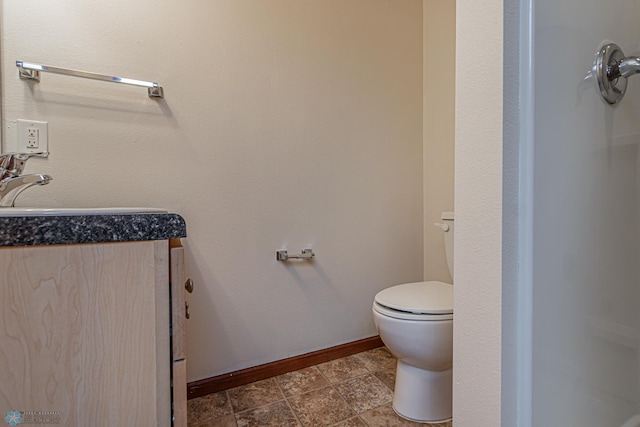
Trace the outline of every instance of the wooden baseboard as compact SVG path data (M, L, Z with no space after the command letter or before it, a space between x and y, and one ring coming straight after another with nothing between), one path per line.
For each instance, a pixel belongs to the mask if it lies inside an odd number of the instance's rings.
M354 354L384 346L378 335L356 341L273 362L188 383L187 388L188 399L199 397L231 388L301 369Z

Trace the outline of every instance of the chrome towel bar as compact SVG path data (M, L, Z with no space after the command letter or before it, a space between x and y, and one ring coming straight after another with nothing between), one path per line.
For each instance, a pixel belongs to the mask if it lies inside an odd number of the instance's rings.
M287 250L280 250L276 251L276 260L281 261L287 261L291 259L307 260L311 260L316 256L311 249L303 249L301 254L297 254L289 255Z
M40 81L40 72L47 72L75 77L132 85L148 88L148 96L154 98L164 98L163 88L155 82L151 82L121 77L105 75L96 73L50 66L25 62L17 60L16 65L19 69L19 77L23 80L31 80Z

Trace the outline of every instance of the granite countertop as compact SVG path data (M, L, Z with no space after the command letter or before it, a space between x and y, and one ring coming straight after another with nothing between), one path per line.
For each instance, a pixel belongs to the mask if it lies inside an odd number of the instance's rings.
M186 237L186 223L180 215L171 213L145 213L143 214L66 215L44 216L16 216L0 217L0 246L24 246L114 242L157 240Z

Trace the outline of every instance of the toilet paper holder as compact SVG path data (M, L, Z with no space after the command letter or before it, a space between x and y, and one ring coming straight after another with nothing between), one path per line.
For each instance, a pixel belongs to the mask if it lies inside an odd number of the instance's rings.
M302 253L289 255L287 250L280 250L276 251L276 261L287 261L291 259L307 260L311 260L316 256L312 249L302 249Z

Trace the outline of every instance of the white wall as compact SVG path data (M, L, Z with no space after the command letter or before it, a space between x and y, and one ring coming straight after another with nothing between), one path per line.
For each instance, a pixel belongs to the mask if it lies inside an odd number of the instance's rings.
M583 77L591 70L595 53L605 41L615 41L627 55L637 55L640 37L638 25L638 2L630 0L557 2L548 0L536 0L533 10L534 65L533 168L533 253L531 294L533 338L532 366L533 426L562 425L579 425L584 427L634 425L640 412L640 310L640 214L640 88L637 76L630 78L625 98L615 108L601 101L595 81ZM559 64L551 71L546 64Z
M455 122L454 118L455 84L455 0L424 0L423 15L423 115L424 201L424 280L438 280L451 283L451 276L447 266L444 247L444 234L442 230L433 226L433 222L441 222L441 212L454 210L454 138Z
M502 219L503 81L503 5L501 0L484 1L458 0L456 4L456 91L455 202L456 214L454 312L454 418L456 426L493 427L501 425L501 397L502 233Z
M15 150L15 120L21 118L49 121L51 157L47 160L32 160L26 171L49 173L55 178L49 186L30 190L17 200L21 206L162 206L181 213L188 223L187 268L197 287L190 301L192 317L188 324L189 380L194 380L374 335L370 309L374 293L390 285L423 278L422 133L422 1L385 2L368 0L311 2L242 0L182 2L160 1L115 2L55 0L4 1L2 16L3 43L2 60L4 150ZM165 100L148 99L143 89L45 74L37 85L18 80L15 59L158 81L165 87ZM311 246L318 256L315 264L283 264L275 261L275 249L285 248L295 252Z

